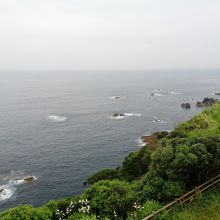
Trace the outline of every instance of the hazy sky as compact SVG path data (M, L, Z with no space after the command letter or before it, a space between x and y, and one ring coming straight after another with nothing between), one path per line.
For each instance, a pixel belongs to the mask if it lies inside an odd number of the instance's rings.
M220 68L220 0L0 0L0 70L28 70L32 69L39 70L58 69L62 70L79 69L140 69L163 68Z

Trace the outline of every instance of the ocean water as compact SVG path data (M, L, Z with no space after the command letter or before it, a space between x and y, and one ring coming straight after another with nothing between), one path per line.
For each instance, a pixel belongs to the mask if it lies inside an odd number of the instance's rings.
M90 175L104 168L112 168L118 166L126 155L140 147L138 141L141 136L160 130L171 130L181 122L190 118L201 110L195 107L196 101L201 100L205 97L217 97L212 94L220 91L220 70L214 70L174 70L170 71L111 71L63 72L16 72L12 73L4 72L0 73L0 121L1 125L0 136L0 187L5 189L4 194L0 198L0 211L21 204L31 203L35 206L39 206L51 199L57 199L78 194L84 191L83 181ZM21 179L30 175L36 176L37 180L31 184L23 184ZM182 102L191 102L193 107L189 110L185 110L180 107ZM112 113L126 113L125 116L114 118ZM114 98L118 95L122 98Z

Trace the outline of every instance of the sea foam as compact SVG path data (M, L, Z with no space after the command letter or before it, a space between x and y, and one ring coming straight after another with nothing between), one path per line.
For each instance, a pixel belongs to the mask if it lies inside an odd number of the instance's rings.
M67 117L63 116L54 115L50 115L46 117L48 118L47 119L53 122L60 123L58 122L63 122L67 120Z
M16 187L19 185L27 183L25 182L25 178L21 179L12 178L14 179L10 179L7 184L3 185L0 186L0 201L3 201L8 199L12 197L15 193L17 189ZM35 179L34 180L38 179L34 176L31 176Z
M112 99L123 99L127 97L124 96L112 96L108 98Z
M132 117L132 116L136 117L140 117L142 115L138 113L124 113L125 116Z
M122 113L122 115L114 116L109 117L110 119L119 120L125 119L129 117L139 117L142 115L138 113Z
M179 92L171 91L170 94L173 95L178 95L182 93Z

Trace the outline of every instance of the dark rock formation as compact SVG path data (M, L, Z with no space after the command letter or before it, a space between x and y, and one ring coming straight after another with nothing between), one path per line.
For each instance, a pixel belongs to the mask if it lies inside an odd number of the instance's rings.
M33 183L31 182L35 181L35 177L31 176L27 176L29 177L25 177L24 180L25 183Z
M213 98L211 98L205 97L207 98L203 98L205 99L201 102L198 101L196 104L197 107L207 107L213 105L217 100Z
M190 109L191 107L190 103L183 103L182 102L181 107L185 109Z
M113 117L121 117L119 116L123 117L126 115L123 113L115 113L114 112Z
M220 95L220 93L214 93L214 95Z

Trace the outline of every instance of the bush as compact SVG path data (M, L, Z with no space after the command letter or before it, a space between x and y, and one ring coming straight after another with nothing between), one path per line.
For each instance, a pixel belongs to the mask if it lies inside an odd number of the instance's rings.
M98 218L94 215L89 215L91 216L88 215L78 214L74 214L70 216L67 220L96 220L100 219ZM111 220L107 218L106 218L101 219L104 220Z
M142 176L143 174L147 173L150 162L150 157L151 153L148 149L146 145L139 150L140 151L130 153L125 159L122 164L122 168L120 172L120 175L127 179L125 180L131 181L138 177Z
M49 210L45 208L40 208L36 209L29 205L20 205L15 208L9 210L0 214L0 219L3 220L51 220L53 216L53 215L50 210Z
M144 219L144 218L152 213L152 212L157 210L161 208L163 206L158 202L153 200L149 200L145 202L144 205L135 205L135 211L129 214L127 220L140 220Z
M172 180L177 180L182 181L186 183L190 186L201 182L201 175L207 168L212 162L212 155L208 152L203 144L195 144L191 146L187 145L179 145L175 147L170 146L158 148L152 155L152 166L155 172L160 176L165 179Z
M95 184L85 191L84 195L86 199L87 198L90 202L91 208L92 213L96 213L97 215L104 216L109 216L107 217L112 218L116 215L121 218L125 219L128 211L132 209L134 203L137 199L137 195L135 191L133 191L130 184L124 181L116 180L112 180L114 181L101 181Z
M184 184L180 182L171 181L162 179L161 177L146 175L145 177L140 180L133 183L132 185L133 189L137 191L139 194L139 202L142 203L149 200L155 200L165 202L167 202L183 194L183 193L185 189Z
M117 177L117 173L119 172L115 169L105 169L89 177L84 183L85 185L90 184L90 185L102 180L111 180Z

